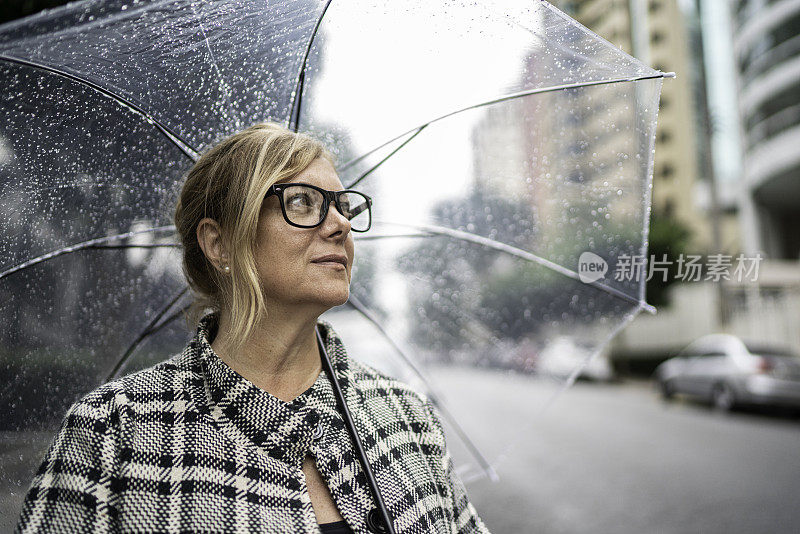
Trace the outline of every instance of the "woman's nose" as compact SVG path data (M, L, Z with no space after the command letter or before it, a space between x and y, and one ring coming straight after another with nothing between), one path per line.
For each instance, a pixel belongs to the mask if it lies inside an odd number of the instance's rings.
M326 227L329 223L338 231L342 231L345 236L350 232L351 224L349 220L342 214L336 201L331 201L327 214L322 224Z

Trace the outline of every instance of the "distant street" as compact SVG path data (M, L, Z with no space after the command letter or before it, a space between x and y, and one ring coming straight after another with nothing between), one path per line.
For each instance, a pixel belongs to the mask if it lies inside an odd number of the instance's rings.
M701 404L685 401L664 404L646 382L617 384L578 383L528 428L507 462L499 465L500 482L476 481L468 487L471 498L492 533L686 533L800 533L800 420L794 417L745 413L719 414ZM512 428L523 429L531 379L517 376L509 380L478 379L473 372L453 375L464 386L479 392L470 406L459 406L459 413L480 413L501 442L509 437Z

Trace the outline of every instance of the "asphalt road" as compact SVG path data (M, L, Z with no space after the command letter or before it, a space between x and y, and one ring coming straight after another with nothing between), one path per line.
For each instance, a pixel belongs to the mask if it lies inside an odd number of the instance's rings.
M666 404L646 382L611 384L577 383L538 417L531 417L530 407L540 401L529 377L481 376L453 372L453 384L482 392L452 410L468 419L484 418L497 441L516 443L505 461L496 466L500 482L479 481L468 483L469 496L492 533L704 533L800 533L800 421L796 416L753 412L721 414L704 405L684 399ZM490 457L498 450L488 450Z

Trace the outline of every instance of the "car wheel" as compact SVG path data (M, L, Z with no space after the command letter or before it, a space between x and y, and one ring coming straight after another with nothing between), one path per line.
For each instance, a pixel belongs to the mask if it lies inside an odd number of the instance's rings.
M669 400L673 398L675 393L673 386L669 381L665 380L659 382L659 386L661 397L665 400Z
M732 388L727 384L721 383L715 385L712 391L712 402L714 407L719 411L728 412L735 406L736 399Z

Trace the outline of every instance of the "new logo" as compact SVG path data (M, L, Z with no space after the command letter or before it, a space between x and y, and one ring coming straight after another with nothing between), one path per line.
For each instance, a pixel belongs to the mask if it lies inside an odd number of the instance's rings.
M585 283L592 283L604 277L608 270L608 264L603 258L591 252L586 251L581 254L579 258L578 269L578 274L581 281Z

